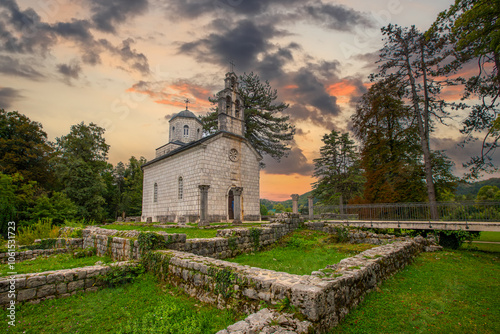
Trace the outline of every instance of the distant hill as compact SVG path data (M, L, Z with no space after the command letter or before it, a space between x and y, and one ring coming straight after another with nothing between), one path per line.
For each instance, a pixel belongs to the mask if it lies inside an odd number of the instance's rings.
M285 208L290 207L288 208L292 208L292 199L290 198L289 200L281 201L274 201L266 199L261 199L260 202L261 204L266 206L269 210L273 209L273 206L279 203L284 204ZM299 208L301 205L306 206L308 206L308 198L312 193L312 191L310 191L299 196L298 204ZM319 200L313 198L313 203L315 203Z
M487 180L486 180L469 183L462 183L458 185L456 191L455 190L455 195L465 195L468 199L472 199L476 197L480 189L484 186L496 186L500 189L500 178L491 178Z

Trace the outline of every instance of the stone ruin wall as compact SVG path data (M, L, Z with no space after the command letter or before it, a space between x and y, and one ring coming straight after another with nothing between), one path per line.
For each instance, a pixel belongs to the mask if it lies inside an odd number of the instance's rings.
M158 274L162 278L185 289L188 293L203 301L212 303L220 307L237 307L249 313L257 311L262 302L273 304L283 301L285 297L312 323L317 331L321 332L333 327L355 306L361 301L364 295L383 280L408 264L417 254L425 249L433 241L418 237L414 239L349 230L349 241L355 243L389 244L368 250L351 258L345 259L339 263L314 272L310 275L296 275L240 265L220 260L273 244L287 234L299 228L301 222L298 218L282 217L276 222L252 228L240 228L217 230L217 238L187 239L185 234L168 234L164 232L154 232L165 237L169 250L154 252L163 258L164 265ZM68 296L79 291L94 291L99 283L92 277L102 274L105 267L95 266L35 274L16 275L15 279L18 290L18 301L35 301ZM98 255L107 255L116 260L141 259L137 238L141 231L123 231L89 227L81 231L83 239L64 239L65 250L74 247L96 247ZM335 225L327 223L309 222L304 224L305 228L331 233L337 233ZM231 273L231 282L226 282L231 295L222 296L216 272ZM0 305L7 300L8 278L0 278ZM58 241L57 246L63 245L63 241ZM255 241L258 234L258 245Z
M45 256L66 253L75 248L81 248L83 244L83 238L57 238L54 247L50 249L37 249L22 251L14 252L14 257L16 263L19 262L35 258L39 256ZM9 261L9 257L12 258L11 254L9 252L0 253L0 263L13 262Z
M271 245L289 233L297 229L300 223L299 219L294 219L287 223L277 223L265 224L261 227L250 228L239 228L218 230L216 238L203 238L187 239L185 234L171 234L159 231L154 233L164 236L165 240L168 244L167 249L188 252L193 254L222 259L253 251L257 248ZM140 259L139 244L137 238L141 232L133 230L123 231L93 227L82 230L83 242L83 248L95 247L99 256L109 255L113 260L136 260ZM258 235L258 240L255 240L255 235Z
M351 243L363 243L379 245L388 243L396 241L407 241L413 239L409 237L399 237L394 235L384 234L378 234L366 231L348 229L349 236L346 242ZM341 228L338 224L333 223L321 222L307 222L303 224L307 229L312 230L319 231L331 234L337 234L338 229Z
M16 303L25 302L39 303L40 301L57 298L62 298L70 296L80 292L88 292L97 291L104 283L98 277L104 275L114 266L126 266L135 265L128 262L118 262L109 266L99 265L70 269L52 271L30 274L22 274L0 278L0 306L5 306L10 303L9 290L12 283L15 282L15 287L16 295L15 299Z
M345 259L336 264L315 272L311 275L297 275L246 266L221 260L173 250L155 251L155 263L162 263L150 269L163 279L182 288L192 296L209 303L216 305L220 308L235 307L248 313L257 311L262 303L277 304L287 298L293 306L313 324L317 332L325 332L339 323L349 311L361 301L365 294L377 286L380 282L410 263L415 256L424 250L432 242L420 237L407 241L400 241L370 249L350 258Z

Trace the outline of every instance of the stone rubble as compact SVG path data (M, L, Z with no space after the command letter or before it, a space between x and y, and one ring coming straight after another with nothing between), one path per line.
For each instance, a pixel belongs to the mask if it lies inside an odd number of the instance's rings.
M217 334L255 334L259 333L268 334L274 333L275 334L307 334L312 328L312 323L308 321L301 321L295 318L294 314L285 313L281 313L275 310L265 308L250 315L245 319L227 327L227 328L216 333Z

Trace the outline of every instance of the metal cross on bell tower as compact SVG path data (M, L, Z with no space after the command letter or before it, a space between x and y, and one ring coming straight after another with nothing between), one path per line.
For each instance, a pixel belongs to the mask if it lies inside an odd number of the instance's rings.
M235 65L233 61L234 60L230 60L229 64L230 62L230 72L234 72L234 69Z
M190 101L188 100L190 99L186 99L184 102L186 103L186 110L188 110L188 105Z

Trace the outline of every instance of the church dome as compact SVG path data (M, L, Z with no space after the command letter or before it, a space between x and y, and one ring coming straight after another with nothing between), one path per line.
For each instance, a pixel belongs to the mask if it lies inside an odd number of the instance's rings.
M170 120L171 121L176 118L178 117L191 118L198 119L195 114L190 111L186 109L185 109L174 115L172 117Z

